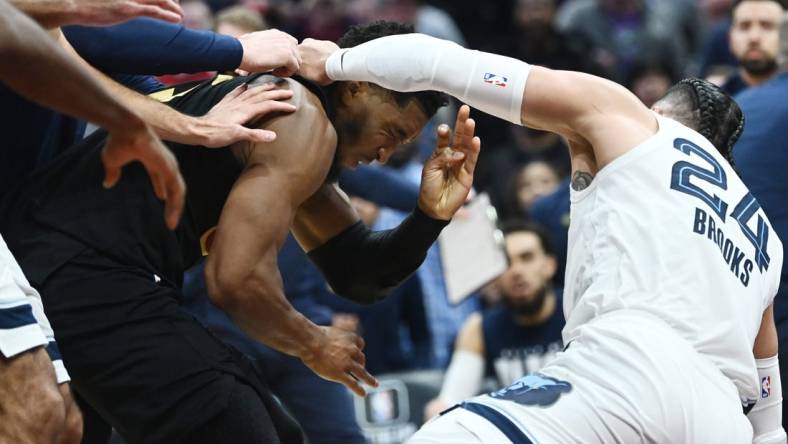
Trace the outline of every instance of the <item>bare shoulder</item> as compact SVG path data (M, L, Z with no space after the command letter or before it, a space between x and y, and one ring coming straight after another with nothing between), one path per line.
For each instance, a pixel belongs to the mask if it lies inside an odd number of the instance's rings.
M272 82L279 88L292 90L294 94L289 102L297 107L294 113L269 115L255 122L253 126L274 131L278 135L275 141L268 143L245 143L232 147L234 152L247 168L254 167L275 168L283 174L287 174L299 179L301 184L308 187L314 192L322 182L330 169L336 149L337 135L318 96L297 81L269 76L259 76L250 86Z

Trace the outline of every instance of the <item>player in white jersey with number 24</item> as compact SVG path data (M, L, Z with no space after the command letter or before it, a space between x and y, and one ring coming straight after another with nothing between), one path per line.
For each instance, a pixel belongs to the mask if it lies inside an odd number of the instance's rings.
M571 214L564 308L567 321L563 334L567 348L538 374L526 376L508 388L468 400L429 422L410 440L409 444L522 443L786 443L781 423L782 398L777 359L777 338L770 307L779 283L783 249L767 218L730 165L732 147L742 131L743 117L736 103L711 83L689 78L676 85L650 110L621 85L586 74L546 69L497 55L469 50L444 40L413 34L382 38L351 49L338 50L329 43L308 40L301 44L303 75L319 81L345 80L368 81L398 91L440 90L486 112L519 124L560 134L569 139L572 164Z

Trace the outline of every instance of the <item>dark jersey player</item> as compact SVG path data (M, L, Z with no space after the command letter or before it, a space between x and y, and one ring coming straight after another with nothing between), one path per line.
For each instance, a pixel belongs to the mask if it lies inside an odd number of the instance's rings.
M179 306L181 273L206 253L206 279L211 298L250 336L299 359L318 374L364 394L359 382L376 383L364 368L363 342L354 334L314 325L291 307L284 296L275 255L290 229L339 294L361 302L373 302L417 268L430 244L467 197L480 144L466 106L459 111L452 148L448 128L439 128L438 147L424 169L418 207L397 229L373 233L364 227L342 193L326 179L333 165L352 167L361 162L386 161L395 147L415 137L444 100L438 93L396 94L365 82L340 83L324 91L292 80L264 76L250 79L216 80L187 91L163 91L174 108L197 116L228 95L237 94L239 85L274 81L279 88L292 91L296 113L269 118L257 124L278 133L278 140L264 146L245 144L219 151L170 144L179 161L189 190L184 218L174 232L156 218L161 205L139 167L128 167L123 181L111 190L96 190L101 178L99 158L103 135L97 134L30 179L9 204L15 209L3 223L13 250L42 293L75 387L86 409L85 437L101 436L111 424L129 442L267 442L301 442L300 431L287 418L238 353L225 347ZM342 44L352 45L384 35L411 31L392 22L351 29Z

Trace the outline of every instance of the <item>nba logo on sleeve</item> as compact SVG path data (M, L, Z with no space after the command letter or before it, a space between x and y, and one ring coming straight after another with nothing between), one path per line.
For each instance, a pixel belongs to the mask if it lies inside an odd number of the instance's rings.
M484 73L484 82L490 84L501 87L507 87L508 78L507 77L491 73Z
M770 376L766 376L762 378L761 383L761 398L764 399L770 396L771 392L771 381Z

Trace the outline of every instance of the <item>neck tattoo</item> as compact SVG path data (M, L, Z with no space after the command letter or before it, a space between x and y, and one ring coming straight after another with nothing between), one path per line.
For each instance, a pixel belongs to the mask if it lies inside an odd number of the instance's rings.
M576 191L581 191L589 187L593 180L594 176L588 172L582 171L576 171L572 179L571 184L572 188Z

